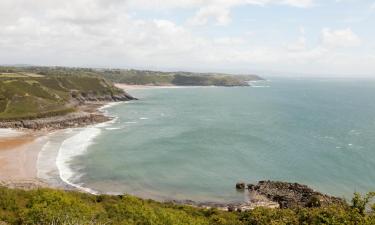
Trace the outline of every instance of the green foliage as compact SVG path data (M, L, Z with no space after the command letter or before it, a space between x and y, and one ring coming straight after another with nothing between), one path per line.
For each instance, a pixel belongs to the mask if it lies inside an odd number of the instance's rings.
M374 211L361 213L357 208L358 204L350 206L346 205L333 205L325 207L286 209L277 209L257 208L253 210L244 212L226 212L215 209L204 209L168 203L161 203L150 200L144 200L131 196L114 196L102 195L96 196L83 193L46 189L28 191L0 188L0 220L10 224L38 224L42 225L47 224L63 225L68 224L82 225L91 224L104 224L125 225L129 224L172 225L186 224L221 225L302 225L306 224L317 225L323 224L332 225L370 225L375 224ZM368 194L366 198L374 194ZM360 196L360 200L366 200ZM358 199L357 195L353 198Z
M367 206L375 196L375 192L372 192L368 193L364 196L362 198L361 194L358 193L354 193L354 196L352 200L352 208L356 210L361 214L364 214ZM374 204L372 207L373 209L375 206Z

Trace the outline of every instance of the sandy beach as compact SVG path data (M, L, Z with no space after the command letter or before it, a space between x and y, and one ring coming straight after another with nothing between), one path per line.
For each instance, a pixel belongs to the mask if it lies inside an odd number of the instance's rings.
M0 180L28 180L37 178L37 160L39 152L43 145L43 138L44 132L34 132L24 131L20 132L16 135L10 130L2 130L0 138ZM10 133L7 135L7 131Z
M71 126L62 125L57 127L47 127L39 130L29 129L16 129L0 128L0 185L13 186L27 187L31 185L38 184L42 180L38 176L38 160L39 154L45 145L50 139L52 134L59 130L63 131ZM100 109L109 102L93 102L80 106L80 112L88 114L100 116L99 120L85 121L77 120L73 127L84 127L93 124L105 122L112 119L107 117L106 117ZM61 117L60 124L68 118L68 117Z

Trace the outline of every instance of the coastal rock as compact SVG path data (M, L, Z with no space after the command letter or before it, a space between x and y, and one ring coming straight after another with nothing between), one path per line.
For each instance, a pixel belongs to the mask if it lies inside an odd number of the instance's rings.
M9 128L20 129L20 128L37 130L44 129L60 129L73 127L84 126L97 123L105 122L111 119L99 113L76 112L72 113L66 115L44 118L28 120L12 121L4 122L0 122L0 128Z
M239 190L245 190L246 184L243 182L238 182L240 183L236 183L236 189Z
M135 100L139 100L125 92L120 93L116 95L98 95L93 92L90 92L83 94L76 91L71 91L72 98L67 105L67 108L76 108L78 112L69 113L65 115L54 116L34 119L20 120L0 121L0 128L27 129L37 130L44 129L60 129L77 127L81 127L93 124L105 122L113 119L104 115L96 109L101 105L111 102L117 102Z
M72 98L83 104L86 102L115 102L122 101L139 100L126 92L125 91L121 93L115 95L109 94L105 94L99 95L92 91L91 91L84 93L79 93L78 91L74 90L75 91L71 91L71 94Z
M264 200L271 202L278 203L281 208L308 207L316 207L325 206L333 204L344 204L344 200L340 198L335 197L323 194L314 190L306 185L295 183L291 183L275 181L260 181L255 185L247 185L250 193L250 198L253 200L256 195L255 199L261 198Z

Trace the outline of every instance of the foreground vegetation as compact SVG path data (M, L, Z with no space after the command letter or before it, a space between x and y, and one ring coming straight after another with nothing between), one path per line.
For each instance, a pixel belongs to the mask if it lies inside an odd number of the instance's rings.
M260 208L245 212L226 212L215 209L203 209L187 206L176 205L169 203L160 203L149 200L142 200L138 198L125 195L121 196L93 195L83 193L46 189L42 189L29 191L0 188L0 223L11 224L38 224L42 225L53 224L156 224L164 225L181 224L252 224L256 225L317 224L375 224L374 206L366 213L366 207L373 196L373 193L363 197L357 194L350 205L334 205L322 208L271 209Z

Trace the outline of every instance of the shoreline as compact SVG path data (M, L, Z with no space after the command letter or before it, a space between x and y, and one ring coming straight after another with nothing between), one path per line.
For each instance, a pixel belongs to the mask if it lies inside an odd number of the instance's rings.
M0 186L4 186L14 188L29 189L42 187L55 188L66 190L72 190L84 192L92 194L102 194L100 193L85 187L70 182L61 175L63 169L59 165L59 157L62 153L60 148L58 152L58 156L55 159L55 163L59 173L59 178L64 182L57 185L52 185L51 183L45 182L38 175L38 158L46 142L45 138L52 134L57 130L65 130L65 127L61 129L47 129L39 131L38 135L29 133L31 137L22 135L8 138L13 142L20 142L14 146L4 150L0 150L0 164L6 166L10 164L14 159L19 161L13 169L13 173L5 169L0 166ZM273 201L263 195L257 195L255 196L251 196L251 201L235 202L201 202L189 200L178 200L170 199L160 200L160 202L170 202L175 204L186 205L203 208L216 208L227 211L239 210L240 211L249 210L260 206L270 208L277 208L281 206L281 204L275 201ZM93 113L99 113L108 119L106 121L92 124L84 124L78 127L74 126L73 128L89 129L96 126L101 126L101 125L116 119L107 114L104 109L116 104L116 102L108 102L104 103L100 103L88 104L85 106L87 111ZM3 162L4 156L8 158L9 162L4 164ZM245 191L250 196L250 189L245 188L241 191ZM7 156L7 154L13 154L14 158ZM66 158L61 161L67 162ZM8 152L4 155L1 155L5 152ZM8 176L1 175L5 173ZM14 175L15 172L19 174ZM0 136L0 142L2 139ZM68 139L64 139L63 142Z
M44 147L47 143L49 138L56 132L63 132L69 129L80 128L84 129L90 126L104 124L117 118L109 116L104 109L111 106L125 101L119 102L87 102L79 107L77 112L61 116L21 121L0 122L0 186L23 188L28 189L32 187L45 187L67 189L79 189L69 184L63 185L53 185L48 183L38 176L38 162L39 156Z

